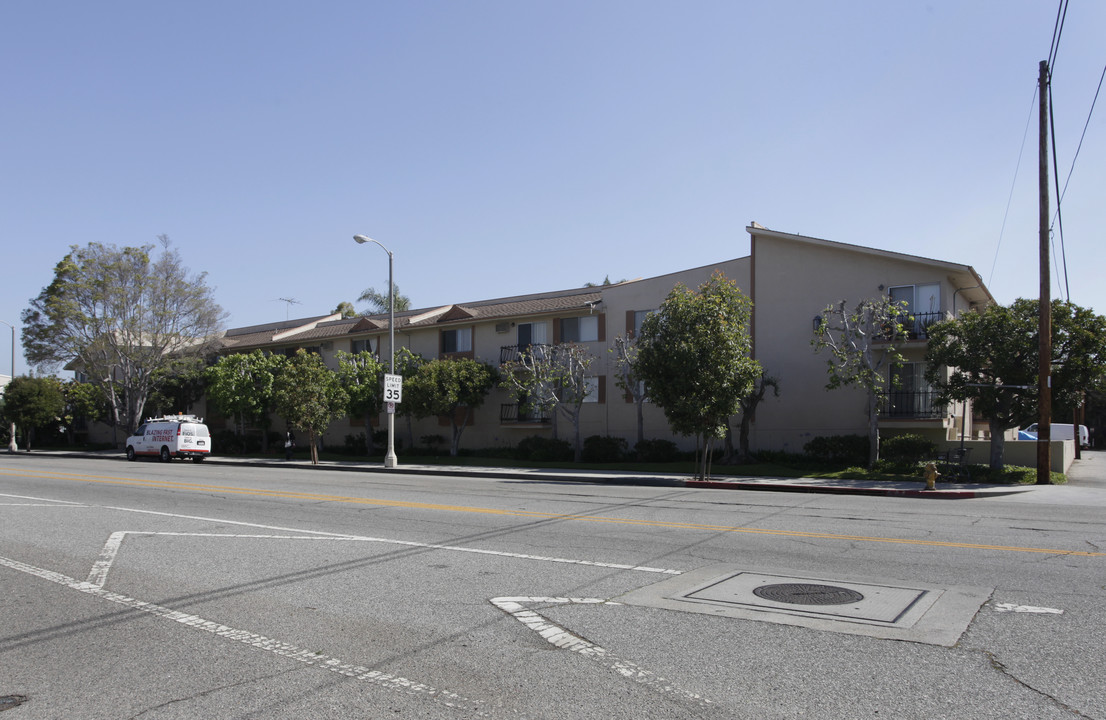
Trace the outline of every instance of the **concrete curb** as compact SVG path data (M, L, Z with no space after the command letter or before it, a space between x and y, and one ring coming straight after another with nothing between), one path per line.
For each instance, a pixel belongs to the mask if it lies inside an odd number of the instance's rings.
M381 465L359 462L328 461L315 465L303 460L233 458L216 456L207 458L204 464L257 467L292 467L312 470L429 476L449 475L459 477L545 482L560 482L698 489L712 489L873 496L928 499L968 499L1017 494L1032 490L1035 486L1008 486L946 487L930 491L920 488L902 487L897 483L870 483L864 484L841 481L831 484L813 479L751 478L721 477L706 481L691 479L685 476L660 474L642 475L622 473L615 471L574 471L526 470L514 468L473 468L462 466L441 467L420 465L404 465L388 470ZM47 456L64 456L111 460L126 460L122 452L50 451L19 452L22 457Z

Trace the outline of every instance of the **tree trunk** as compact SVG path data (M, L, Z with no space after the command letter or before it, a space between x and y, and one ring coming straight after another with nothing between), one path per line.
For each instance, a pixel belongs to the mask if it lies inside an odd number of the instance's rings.
M869 452L868 469L873 469L879 456L879 429L877 407L877 402L875 393L870 392L868 401L869 419Z
M366 456L371 456L373 452L374 446L372 435L373 435L373 431L371 423L371 415L367 410L364 415L365 437Z
M637 399L636 403L637 409L637 441L640 445L644 440L644 424L643 413L644 397Z
M457 457L459 453L459 441L464 429L466 426L471 414L471 408L466 407L463 419L460 425L456 422L456 410L450 416L451 420L452 436L450 451L451 457Z
M992 428L990 446L990 453L989 464L991 469L998 470L1002 470L1004 463L1004 454L1005 432L1001 430L997 432Z
M579 407L574 416L573 414L572 419L574 430L574 463L580 463L582 460L582 449L580 433L580 420Z
M312 464L317 465L318 463L318 447L317 447L315 431L313 429L309 429L309 439L311 450L311 458Z
M723 443L723 462L726 464L733 464L735 460L735 453L733 441L733 432L728 417L725 426L725 431Z
M749 439L751 427L751 417L749 413L744 413L741 419L739 433L739 444L741 456L741 462L746 465L752 461L751 455L749 449Z

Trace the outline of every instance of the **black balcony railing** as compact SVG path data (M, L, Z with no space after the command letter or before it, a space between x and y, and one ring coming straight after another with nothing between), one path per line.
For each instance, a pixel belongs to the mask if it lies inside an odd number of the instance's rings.
M928 339L928 328L938 322L946 319L945 313L939 312L932 312L928 313L915 313L913 323L907 323L907 329L911 339Z
M529 345L517 345L501 346L500 361L501 365L510 362L517 362L523 353L531 354L541 358L549 346L545 344L531 344Z
M525 406L521 407L517 404L501 404L500 419L500 424L548 424L551 420L551 416L549 412L541 410L529 410Z
M891 391L886 398L880 409L879 415L884 418L907 419L930 419L944 417L947 409L945 405L937 403L937 393L933 391L912 392L902 391Z
M897 340L926 340L929 336L929 328L934 324L948 318L944 312L932 312L930 313L916 313L899 318L903 328L903 333L893 337L890 326L883 329L881 339L886 341Z

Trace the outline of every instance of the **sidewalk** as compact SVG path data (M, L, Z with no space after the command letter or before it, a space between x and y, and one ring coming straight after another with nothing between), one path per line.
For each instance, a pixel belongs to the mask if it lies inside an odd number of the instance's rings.
M316 470L416 475L441 475L543 482L582 483L762 491L862 495L938 499L968 499L1026 493L1035 489L1035 485L998 485L937 483L937 490L926 491L924 482L867 481L840 479L750 477L718 476L704 482L682 474L591 470L476 467L471 466L404 463L401 458L398 468L386 469L381 461L321 461L317 466L302 458L286 461L282 459L242 458L215 455L206 459L204 464L285 467ZM67 456L126 461L121 451L48 451L33 451L29 456ZM138 462L156 462L156 460L142 460Z

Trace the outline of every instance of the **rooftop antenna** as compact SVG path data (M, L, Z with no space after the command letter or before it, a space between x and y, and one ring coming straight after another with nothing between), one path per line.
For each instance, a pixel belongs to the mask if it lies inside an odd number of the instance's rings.
M285 297L280 297L276 301L286 302L286 322L289 318L289 310L292 304L303 304L295 298Z

